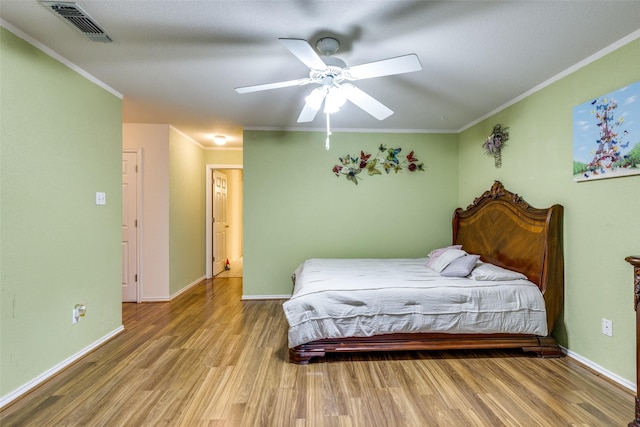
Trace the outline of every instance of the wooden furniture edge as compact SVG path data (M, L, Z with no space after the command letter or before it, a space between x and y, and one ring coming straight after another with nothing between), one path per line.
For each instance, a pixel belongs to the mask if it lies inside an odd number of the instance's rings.
M640 381L640 312L639 308L640 300L640 256L629 256L624 259L634 267L634 309L636 313L636 389ZM640 427L640 390L637 388L635 399L635 419L628 424L629 427Z
M549 336L545 337L533 335L503 334L473 334L416 333L412 334L400 334L380 335L369 337L353 337L337 339L323 339L303 344L289 349L289 361L296 364L308 364L312 357L323 357L328 353L346 353L388 351L461 350L486 349L511 349L520 348L525 352L531 352L542 358L561 357L565 355L553 337Z

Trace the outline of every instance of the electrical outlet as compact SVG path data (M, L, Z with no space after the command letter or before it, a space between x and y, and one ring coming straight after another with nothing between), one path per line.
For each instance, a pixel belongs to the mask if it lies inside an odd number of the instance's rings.
M613 333L612 332L612 321L604 318L602 318L602 333L607 336L612 337Z
M76 324L78 322L79 318L79 314L77 308L74 307L72 311L72 324Z
M84 317L86 313L86 306L83 302L82 304L76 304L76 310L78 314L79 317Z

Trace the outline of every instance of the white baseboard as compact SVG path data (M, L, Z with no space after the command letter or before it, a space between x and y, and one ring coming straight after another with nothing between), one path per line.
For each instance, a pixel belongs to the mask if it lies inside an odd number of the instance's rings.
M201 276L201 277L190 283L171 296L165 297L147 297L142 299L141 302L169 302L198 284L205 280L206 278L205 276Z
M284 295L242 295L242 300L262 300L281 299L287 299L291 298L291 294L288 294Z
M585 358L580 355L565 348L561 347L563 352L568 356L591 369L597 372L603 376L615 382L634 393L636 393L637 389L637 385L621 377L614 373L609 371L601 366Z
M121 326L88 346L44 372L35 378L16 389L4 396L0 397L0 410L8 404L28 392L81 358L102 345L123 331L125 326Z
M179 296L198 284L205 280L205 276L201 276L201 277L192 282L174 294L170 296L169 300L172 300Z
M146 297L148 298L143 298L141 301L141 303L153 302L167 302L171 301L171 297Z

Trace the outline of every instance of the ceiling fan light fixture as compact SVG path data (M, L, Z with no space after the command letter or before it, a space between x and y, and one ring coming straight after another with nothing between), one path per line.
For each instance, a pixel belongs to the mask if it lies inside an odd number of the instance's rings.
M330 114L338 112L340 108L345 104L346 100L346 96L339 87L330 87L326 97L324 111L326 114Z
M306 104L311 108L315 110L319 110L321 106L325 96L325 92L324 87L318 87L313 90L305 99Z
M215 135L213 138L215 144L219 146L225 145L227 141L226 137L223 135Z

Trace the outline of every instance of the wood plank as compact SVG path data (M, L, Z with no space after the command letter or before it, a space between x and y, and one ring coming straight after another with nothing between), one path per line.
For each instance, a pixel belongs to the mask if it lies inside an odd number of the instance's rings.
M124 332L2 411L0 415L0 425L5 426L111 425L128 426L384 426L465 425L484 426L515 425L624 425L634 416L634 397L631 392L593 373L570 358L544 359L529 356L518 350L414 351L329 355L320 363L297 365L288 362L287 327L280 300L260 301L241 301L242 283L241 278L218 278L202 282L170 303L123 304Z

